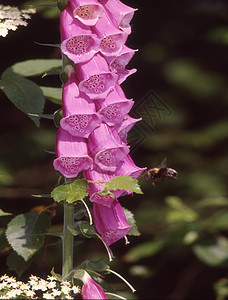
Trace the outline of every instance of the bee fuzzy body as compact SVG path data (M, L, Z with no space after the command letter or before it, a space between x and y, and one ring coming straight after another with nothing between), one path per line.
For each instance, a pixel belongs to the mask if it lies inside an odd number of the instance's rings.
M165 178L170 178L175 180L179 179L177 178L178 174L177 171L171 168L167 168L166 165L166 158L165 158L160 165L162 166L160 168L158 165L158 167L147 170L145 174L144 175L144 179L147 180L151 180L153 186L156 182L160 181L164 181Z

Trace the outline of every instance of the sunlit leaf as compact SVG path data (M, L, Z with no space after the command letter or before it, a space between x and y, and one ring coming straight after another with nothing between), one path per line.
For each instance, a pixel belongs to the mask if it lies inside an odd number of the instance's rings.
M65 200L69 203L74 203L74 202L82 199L88 195L87 190L87 181L83 179L77 179L73 182L68 184L61 185L57 187L51 192L51 196L55 201L59 202Z
M50 218L46 215L41 213L33 212L29 212L31 213L21 214L12 219L7 226L6 235L8 241L12 247L17 253L18 255L22 256L25 261L26 261L31 257L42 247L44 240L44 235L47 231L50 226Z
M30 60L29 60L17 63L10 67L11 71L22 76L28 77L33 76L43 75L46 72L52 69L58 68L62 66L62 60L60 59L32 59Z
M121 175L122 176L117 176L113 178L106 182L105 181L105 186L103 191L99 192L99 194L104 195L106 195L109 191L124 190L122 189L129 190L138 194L143 194L142 190L141 190L137 179L133 179L131 176Z
M13 213L4 212L1 208L0 210L0 217L3 216L13 215L11 214Z
M62 90L61 88L57 88L51 87L40 86L41 89L45 98L46 98L52 102L60 105L62 104Z

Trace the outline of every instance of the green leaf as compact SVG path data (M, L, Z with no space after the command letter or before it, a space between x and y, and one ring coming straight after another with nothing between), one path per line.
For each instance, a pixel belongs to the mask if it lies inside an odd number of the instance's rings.
M11 214L13 213L4 212L1 208L0 210L0 217L3 216L13 215Z
M57 88L51 87L40 86L41 89L45 98L46 98L52 102L60 105L62 104L62 90L61 88Z
M78 221L73 227L69 228L73 235L77 235L78 234L83 237L90 238L96 236L97 236L97 234L96 229L94 225L90 225L88 222L84 221Z
M12 219L7 226L6 235L8 241L12 247L17 253L18 255L22 256L25 261L26 261L36 253L42 246L44 241L44 236L41 234L45 234L50 226L50 218L46 215L41 213L33 212L29 212L31 213L21 214Z
M135 262L141 259L152 256L159 252L165 245L165 244L164 240L157 240L153 241L150 241L146 243L143 243L137 246L132 248L125 256L125 260L128 262Z
M134 217L133 213L125 208L123 208L127 221L128 224L133 226L132 227L132 228L128 234L129 235L138 236L140 235L140 231L139 233L138 228L135 220Z
M192 249L196 256L202 261L208 265L213 266L219 267L220 266L227 266L228 264L228 239L227 239L223 237L219 237L217 238L212 239L205 241L203 241L194 245Z
M52 69L59 68L62 66L62 60L60 59L31 59L33 60L29 60L17 63L10 67L11 71L22 76L28 77L33 76L43 75L46 72Z
M104 195L108 194L108 191L112 190L113 191L125 189L125 190L129 190L138 194L143 194L138 183L138 179L134 179L130 176L122 175L121 176L117 176L106 182L105 181L105 185L104 189L98 193Z
M31 81L13 73L7 70L2 74L1 81L1 85L0 87L9 99L15 106L26 114L42 114L44 108L45 100L41 90L38 85ZM29 116L33 121L39 127L39 117Z
M85 262L85 266L89 269L90 269L99 273L101 273L108 272L105 270L110 269L110 266L106 264L103 260L96 261L90 260L86 260Z
M74 182L56 187L51 193L51 197L56 201L59 202L65 200L69 203L74 203L74 202L82 199L88 195L87 190L87 188L88 184L86 180L82 179L76 179Z
M166 217L168 222L192 222L197 220L198 216L198 214L193 210L182 202L182 201L179 197L171 196L165 199L166 202L169 207L172 208L171 210L167 212L167 217Z
M19 277L30 267L31 263L31 261L27 262L20 256L14 251L7 257L7 265L10 271L12 271L16 272Z

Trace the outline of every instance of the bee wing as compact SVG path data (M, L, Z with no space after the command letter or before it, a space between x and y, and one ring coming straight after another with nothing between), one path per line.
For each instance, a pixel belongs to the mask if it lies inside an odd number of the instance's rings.
M167 157L166 157L159 163L158 168L166 168L167 166L166 165L167 161Z

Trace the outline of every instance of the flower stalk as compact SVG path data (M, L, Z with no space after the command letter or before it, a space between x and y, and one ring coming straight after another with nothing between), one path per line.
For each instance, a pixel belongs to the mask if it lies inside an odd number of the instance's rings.
M63 280L64 278L65 280L72 270L73 266L73 236L68 228L73 226L73 224L74 206L70 204L66 203L64 203L64 224L63 228L62 247L62 262L63 260L62 267L62 272Z

